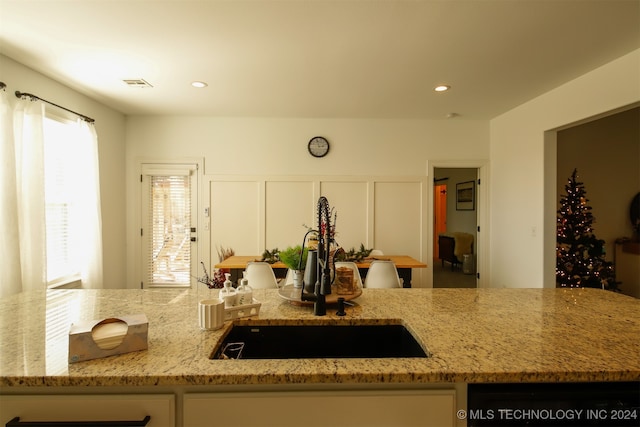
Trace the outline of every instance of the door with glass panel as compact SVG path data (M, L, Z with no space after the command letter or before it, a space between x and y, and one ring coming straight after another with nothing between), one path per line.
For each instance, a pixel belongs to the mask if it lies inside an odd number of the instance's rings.
M197 165L173 164L143 164L141 176L142 193L141 214L142 263L141 274L141 287L146 288L179 287L190 287L197 272L197 233L196 224L197 202Z

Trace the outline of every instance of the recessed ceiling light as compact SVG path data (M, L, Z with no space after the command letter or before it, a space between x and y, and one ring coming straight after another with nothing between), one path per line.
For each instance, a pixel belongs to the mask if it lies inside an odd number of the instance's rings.
M203 88L208 86L209 85L205 82L199 81L195 81L191 83L192 86L198 88Z
M439 85L434 88L434 91L439 92L444 92L450 89L450 86L446 85Z

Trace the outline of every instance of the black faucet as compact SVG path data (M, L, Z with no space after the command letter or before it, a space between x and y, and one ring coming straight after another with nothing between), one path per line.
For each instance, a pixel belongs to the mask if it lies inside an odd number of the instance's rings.
M331 294L330 246L331 236L330 212L328 200L323 196L318 199L317 208L318 227L319 229L318 236L317 277L314 288L313 294L305 293L303 285L301 296L302 301L314 301L314 314L318 316L326 315L326 296ZM304 242L303 244L303 252L304 250Z

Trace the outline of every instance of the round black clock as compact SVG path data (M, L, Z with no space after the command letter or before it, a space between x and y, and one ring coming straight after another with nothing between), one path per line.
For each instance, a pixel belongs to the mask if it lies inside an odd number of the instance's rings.
M326 138L319 136L311 138L308 144L308 150L311 155L318 158L326 156L330 148L328 140Z

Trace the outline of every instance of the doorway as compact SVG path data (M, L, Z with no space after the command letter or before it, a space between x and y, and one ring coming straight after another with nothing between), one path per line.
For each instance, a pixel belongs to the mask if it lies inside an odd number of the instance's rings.
M440 252L439 249L439 241L438 236L442 233L446 233L447 207L447 198L448 190L445 178L440 180L434 180L434 199L433 203L434 209L434 232L433 234L434 260Z
M478 250L477 238L478 228L478 168L443 168L435 167L434 172L433 205L433 288L477 288L477 273L476 262ZM456 253L460 251L465 245L469 247L464 256Z
M197 164L142 164L140 177L141 193L141 215L140 223L141 255L141 288L190 287L197 271L197 240L196 236L197 212Z

